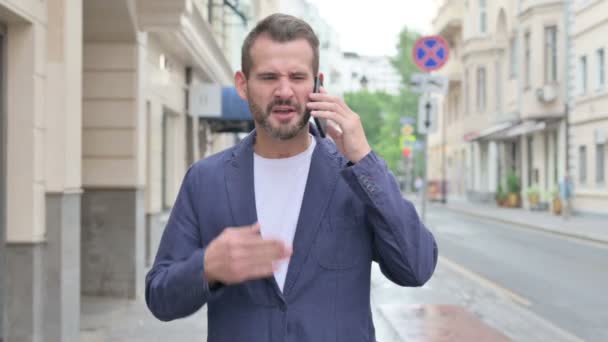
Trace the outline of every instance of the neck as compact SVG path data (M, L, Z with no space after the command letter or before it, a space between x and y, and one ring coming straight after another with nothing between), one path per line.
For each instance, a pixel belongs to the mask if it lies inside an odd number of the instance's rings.
M254 149L255 153L262 157L271 159L286 158L293 156L305 151L309 146L311 142L307 125L294 138L287 140L281 140L271 136L262 128L256 128L256 139Z

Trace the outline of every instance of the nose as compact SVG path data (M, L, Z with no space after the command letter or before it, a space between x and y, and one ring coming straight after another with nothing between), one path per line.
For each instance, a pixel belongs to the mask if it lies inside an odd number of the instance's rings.
M275 97L277 97L281 99L287 99L291 98L294 94L294 93L291 82L290 83L289 79L284 78L280 78L277 87L275 90Z

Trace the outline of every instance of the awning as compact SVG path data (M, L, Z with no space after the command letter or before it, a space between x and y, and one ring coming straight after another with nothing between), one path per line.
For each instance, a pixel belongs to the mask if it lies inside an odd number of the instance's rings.
M244 100L239 96L235 87L222 87L221 110L221 118L225 120L229 120L252 121L252 115L249 106L248 102Z
M527 120L509 130L506 134L506 136L511 137L530 134L531 133L542 130L546 127L546 123L543 121Z
M240 97L234 86L225 87L215 84L206 84L202 83L191 86L190 99L190 111L191 115L209 123L213 132L250 132L254 126L248 102Z
M480 131L476 132L471 132L465 135L464 139L467 141L488 140L494 140L507 130L512 127L516 125L518 121L508 121L504 122L501 122Z

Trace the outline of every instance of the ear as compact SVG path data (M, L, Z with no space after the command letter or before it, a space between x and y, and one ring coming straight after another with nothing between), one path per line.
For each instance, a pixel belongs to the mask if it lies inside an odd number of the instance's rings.
M245 74L241 71L237 71L235 74L235 86L238 93L241 98L245 100L248 100L247 91L247 80Z

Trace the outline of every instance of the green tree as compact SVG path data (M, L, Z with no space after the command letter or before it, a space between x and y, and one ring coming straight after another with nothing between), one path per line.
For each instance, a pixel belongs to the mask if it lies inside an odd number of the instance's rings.
M402 79L402 87L397 105L403 116L416 118L418 109L418 95L409 91L408 86L411 75L420 71L413 60L412 51L417 39L421 36L418 32L412 31L405 26L399 34L399 40L396 47L397 51L396 56L390 61L400 74ZM423 172L424 162L423 164L424 155L424 151L415 151L413 158L415 162L415 174L421 176ZM417 134L418 141L422 137Z
M410 78L413 73L420 72L413 60L412 53L413 47L416 41L421 36L418 32L411 31L405 26L399 34L399 41L396 47L397 48L397 52L396 56L392 58L391 62L401 75L404 88L406 88Z
M400 118L405 117L416 117L418 96L410 92L407 87L411 74L418 71L412 59L412 48L420 34L404 28L400 33L396 56L391 58L391 62L398 71L402 78L402 84L399 95L395 96L380 92L371 93L367 91L363 91L345 94L344 98L349 107L360 115L370 145L380 156L386 160L388 166L396 174L402 157L402 146L400 146L401 125Z
M344 100L352 110L359 114L366 133L367 138L371 146L374 146L380 139L380 130L383 122L382 115L383 109L382 96L380 96L376 93L372 93L365 91L360 92L346 93L344 96Z

